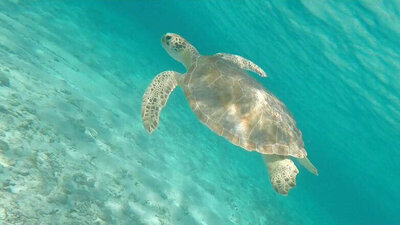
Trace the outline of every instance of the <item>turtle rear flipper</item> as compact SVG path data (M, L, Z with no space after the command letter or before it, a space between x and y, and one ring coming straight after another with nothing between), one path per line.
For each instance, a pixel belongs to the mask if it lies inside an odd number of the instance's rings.
M287 156L273 155L263 155L263 157L267 167L271 183L275 191L283 195L287 195L290 189L296 186L296 177L299 171L295 165L292 160L290 160Z
M160 73L155 77L147 88L144 94L142 99L141 114L143 124L146 130L151 133L155 130L158 124L160 111L165 106L170 94L178 84L177 80L178 80L179 73L172 71L165 71Z

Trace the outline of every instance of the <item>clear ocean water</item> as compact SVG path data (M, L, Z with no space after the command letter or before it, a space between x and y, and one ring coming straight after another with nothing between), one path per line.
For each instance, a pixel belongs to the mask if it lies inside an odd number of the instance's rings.
M400 1L285 0L223 1L146 1L46 1L2 0L0 4L0 224L216 224L262 225L271 224L305 224L310 225L349 224L394 225L400 222ZM178 33L187 39L204 55L225 52L240 55L252 60L266 71L268 78L254 77L287 105L302 132L308 155L320 172L317 177L300 168L296 186L287 197L277 195L272 189L266 168L259 154L244 151L211 132L196 119L179 88L173 92L161 115L159 128L150 136L141 125L140 109L142 94L156 74L167 69L185 73L184 67L170 57L161 47L160 38L166 32Z

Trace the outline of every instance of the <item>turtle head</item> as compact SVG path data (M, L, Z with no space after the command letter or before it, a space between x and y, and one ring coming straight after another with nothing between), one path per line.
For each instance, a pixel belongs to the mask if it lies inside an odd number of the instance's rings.
M166 34L162 36L161 41L163 47L168 53L168 54L176 60L184 64L184 66L188 69L191 65L194 59L198 57L199 55L198 51L188 42L182 37L179 35L172 33L166 33Z

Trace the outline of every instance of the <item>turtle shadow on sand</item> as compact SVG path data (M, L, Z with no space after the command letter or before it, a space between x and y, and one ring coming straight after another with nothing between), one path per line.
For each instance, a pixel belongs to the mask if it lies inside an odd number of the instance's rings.
M0 71L0 86L3 86L10 87L10 83L9 79L4 73Z

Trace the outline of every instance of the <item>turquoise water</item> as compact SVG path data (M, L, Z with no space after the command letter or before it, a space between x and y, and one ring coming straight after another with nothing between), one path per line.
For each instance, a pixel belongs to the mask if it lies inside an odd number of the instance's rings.
M0 224L273 224L400 224L400 153L400 3L396 1L126 1L28 1L6 0L0 2ZM160 38L165 32L175 32L186 38L203 54L222 52L237 54L250 59L264 69L269 78L254 77L288 106L301 130L309 157L319 170L318 178L301 167L296 186L287 197L277 195L272 189L264 163L258 154L243 151L214 134L199 122L189 108L180 89L174 91L162 113L158 129L151 135L147 134L141 124L140 112L141 98L147 86L156 74L167 69L185 73L184 67L170 57L161 47Z

